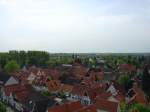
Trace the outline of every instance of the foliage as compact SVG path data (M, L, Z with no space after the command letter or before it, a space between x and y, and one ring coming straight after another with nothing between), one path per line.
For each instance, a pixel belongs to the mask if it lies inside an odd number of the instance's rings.
M14 60L10 61L6 64L4 68L6 72L7 72L11 73L19 70L19 65L15 62L17 61L12 61Z
M126 112L127 108L127 104L125 102L121 102L120 105L120 112Z
M58 97L62 99L66 99L66 95L62 92L59 92L58 95Z
M96 65L96 59L94 59L90 58L88 63L89 67L94 68Z
M50 96L52 94L48 91L43 91L40 93L44 96Z
M17 51L13 50L15 51L9 51L9 53L0 53L0 64L3 69L7 62L8 62L12 60L16 61L19 65L21 67L25 66L26 65L32 65L44 67L48 65L45 63L49 60L49 56L50 56L48 52L42 51L27 51L29 52L23 51Z
M0 112L6 112L6 106L0 102Z
M0 53L0 64L3 69L4 67L8 61L10 57L8 53Z
M143 73L142 78L141 84L144 92L145 92L148 97L150 97L150 88L149 90L150 84L150 75L149 71L148 66L145 66Z
M50 59L46 62L49 67L53 67L64 64L69 64L73 62L71 61L73 61L71 57L50 57Z
M150 112L150 108L148 108L140 104L136 103L137 104L134 104L130 107L129 112Z
M127 92L129 84L130 80L129 75L127 74L121 74L118 80L118 82Z
M47 52L43 51L20 51L12 50L14 51L10 51L7 53L0 53L0 67L5 68L3 67L7 64L6 63L12 60L16 61L22 69L23 66L34 65L40 67L49 67L47 66L54 67L63 64L70 64L73 60L74 59L78 57L81 59L82 64L89 67L93 67L97 65L97 58L104 59L106 63L107 64L114 68L117 68L118 65L121 64L125 63L134 65L138 67L143 66L145 61L147 58L141 55L123 54L98 54L94 55L83 53L80 54L62 53L51 54ZM90 57L92 60L93 61L89 61Z

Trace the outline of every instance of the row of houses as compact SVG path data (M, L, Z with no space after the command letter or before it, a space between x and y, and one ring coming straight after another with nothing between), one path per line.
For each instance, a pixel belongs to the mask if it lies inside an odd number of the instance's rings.
M21 85L17 79L13 76L2 72L0 74L0 100L5 103L12 107L15 111L22 112L45 112L47 108L47 107L51 106L55 104L55 101L46 97L42 96L41 94L34 90L32 86L30 85Z
M107 80L105 74L104 68L91 68L93 69L86 68L80 63L73 63L75 64L65 66L65 71L63 75L58 69L44 69L33 67L26 69L26 68L16 73L10 74L12 75L1 72L0 75L0 100L6 103L10 106L17 111L22 112L119 112L121 107L119 106L122 101L126 101L129 105L133 102L138 102L144 105L146 104L144 94L138 86L136 82L132 88L126 94L122 87L117 83L115 81ZM118 69L122 72L131 72L136 70L131 66L127 65L123 65ZM52 95L48 96L44 96L40 93L43 91L47 91ZM113 74L110 74L110 77L113 77Z

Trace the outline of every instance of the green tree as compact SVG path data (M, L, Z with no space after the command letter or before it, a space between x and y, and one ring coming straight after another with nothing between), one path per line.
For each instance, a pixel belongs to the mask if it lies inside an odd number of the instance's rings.
M126 112L127 108L127 104L125 102L121 102L120 105L120 112Z
M149 99L150 97L150 88L149 90L150 84L150 78L149 67L147 66L145 66L142 77L142 79L141 83L143 91L145 92L148 97Z
M134 104L130 107L129 112L150 112L150 109L149 108L137 103L135 104Z
M0 102L0 112L6 112L6 106Z
M128 90L128 86L130 81L129 75L127 74L121 74L118 80L118 83L127 91Z
M52 94L48 91L45 91L45 90L40 93L44 96L50 96Z
M12 60L13 61L10 61L6 64L4 68L6 72L12 73L13 72L18 71L20 67L19 66L16 61Z
M8 61L10 57L8 53L0 53L0 64L3 69L5 65Z

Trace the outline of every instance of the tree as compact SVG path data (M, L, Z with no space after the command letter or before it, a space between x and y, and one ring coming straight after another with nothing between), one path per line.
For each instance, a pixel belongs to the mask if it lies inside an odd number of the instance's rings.
M150 97L150 88L149 90L150 84L150 78L149 67L147 66L145 66L142 77L140 78L142 79L141 83L143 91L145 92L148 97Z
M0 112L6 112L6 106L0 102Z
M10 61L6 64L4 68L6 72L12 73L13 72L18 71L20 67L19 66L16 61L12 61L14 60Z
M127 105L124 101L120 103L120 112L126 112L127 108Z
M27 52L28 62L29 65L34 65L42 67L45 67L46 65L46 63L49 59L49 53L44 51L29 51Z
M150 109L140 104L136 103L134 104L130 107L129 112L150 112Z
M19 54L19 65L22 67L26 65L27 65L27 53L24 51L20 51Z
M3 69L5 65L8 61L10 57L8 53L0 53L0 64Z
M118 80L118 82L126 91L130 88L128 88L130 80L129 75L127 74L121 74Z
M52 94L48 91L45 90L40 93L44 96L50 96Z

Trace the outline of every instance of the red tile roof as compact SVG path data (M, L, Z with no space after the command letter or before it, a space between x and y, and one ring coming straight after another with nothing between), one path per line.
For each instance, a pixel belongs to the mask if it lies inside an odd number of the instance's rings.
M51 80L47 82L46 81L46 86L47 86L49 91L52 92L59 91L61 87L61 84L59 80Z
M27 88L25 86L17 85L10 85L12 86L8 86L4 88L4 91L7 96L10 96L10 94L14 95L17 99L17 100L21 102L25 101L26 97L27 99L28 93Z
M103 99L107 100L112 94L108 92L104 92L100 94L96 97L97 101L99 99Z
M144 93L140 88L133 88L133 90L135 93L136 94L132 97L131 98L129 102L129 104L133 102L137 102L143 105L146 105L147 102L146 101Z
M48 109L48 112L74 112L79 109L83 107L82 106L79 101L75 102L70 102L63 105L57 106L52 107Z
M97 112L97 109L104 110L106 110L110 112L117 112L118 107L118 103L112 102L105 100L99 100L96 102L97 103L92 105L86 106L82 106L79 101L75 102L66 103L66 104L58 106L55 106L48 109L48 112Z
M73 67L72 65L71 71L70 71L72 75L79 77L79 78L85 76L87 71L86 72L86 68L81 65L74 65Z
M136 71L136 70L135 66L127 64L122 64L120 65L119 66L119 71L124 72L131 72Z
M21 86L21 87L17 89L19 90L14 91L13 94L18 101L20 102L24 102L28 96L29 94L29 92L25 86Z
M98 94L102 93L104 90L103 86L100 84L95 83L93 84L86 86L88 85L75 85L71 93L75 95L81 96L85 96L85 93L88 95L91 100L94 100Z
M98 99L100 100L97 100L95 104L93 105L95 105L97 109L104 110L110 112L117 112L119 104L118 106L118 103L109 101L102 99Z
M95 106L93 105L89 105L91 106L87 106L73 112L97 112L97 110Z
M60 76L59 72L55 69L54 70L52 69L48 69L34 68L29 68L29 69L25 71L21 71L17 73L14 74L15 78L18 79L19 82L24 85L27 84L28 84L28 78L31 74L32 73L36 76L32 83L33 84L39 86L43 86L45 85L48 78L50 77L51 79L58 80ZM41 74L38 74L39 73Z

